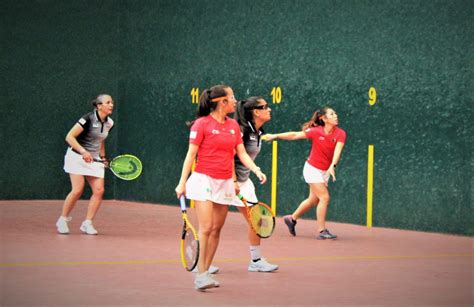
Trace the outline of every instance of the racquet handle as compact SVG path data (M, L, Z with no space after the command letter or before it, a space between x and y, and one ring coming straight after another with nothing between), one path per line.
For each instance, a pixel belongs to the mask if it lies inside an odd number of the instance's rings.
M181 209L183 212L186 211L186 205L185 196L183 195L181 195L180 199L180 203Z
M95 159L94 157L93 161L102 163L109 162L109 160L105 159L104 160L100 159Z
M248 200L243 197L244 196L239 193L237 196L242 202L246 202L251 204L254 205L258 203L248 201Z

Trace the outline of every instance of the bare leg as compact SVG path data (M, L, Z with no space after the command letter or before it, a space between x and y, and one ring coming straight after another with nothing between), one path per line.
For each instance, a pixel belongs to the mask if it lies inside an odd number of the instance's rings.
M321 231L325 229L325 225L327 210L330 200L330 195L326 185L323 183L312 183L314 184L310 184L311 191L319 198L319 203L316 210L317 221L318 227L318 231Z
M213 203L209 201L195 201L195 208L199 226L198 234L199 238L200 248L200 256L198 260L198 272L201 273L205 272L207 269L206 265L206 261L208 250L208 240L211 232L213 221Z
M103 198L104 190L104 179L102 178L87 176L87 180L92 190L92 195L90 199L87 214L86 219L91 220L94 218L101 204Z
M205 261L205 269L208 270L211 264L218 246L220 237L220 233L225 221L228 211L229 205L222 205L214 203L213 206L213 221L211 230L208 241L208 249Z
M299 218L305 213L310 210L313 206L317 206L319 201L319 199L311 188L311 183L309 186L309 194L308 198L302 201L298 207L293 213L292 215L292 219L296 221Z
M62 216L66 218L67 217L68 217L70 213L73 209L77 201L81 196L83 192L84 188L84 177L81 175L70 174L71 185L72 187L71 191L67 196L64 202L62 210Z

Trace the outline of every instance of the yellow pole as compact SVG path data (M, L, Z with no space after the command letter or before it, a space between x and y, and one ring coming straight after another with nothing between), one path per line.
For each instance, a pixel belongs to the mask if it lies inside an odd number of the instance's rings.
M194 208L195 206L194 200L191 200L190 203L190 208ZM196 160L194 160L193 163L192 168L192 172L194 172L196 164Z
M368 164L367 185L367 228L371 228L372 227L373 199L373 181L374 153L374 146L369 144L368 149Z
M276 214L276 208L277 188L277 159L278 151L277 146L278 148L278 142L273 140L272 145L272 175L271 196L271 208L275 216Z

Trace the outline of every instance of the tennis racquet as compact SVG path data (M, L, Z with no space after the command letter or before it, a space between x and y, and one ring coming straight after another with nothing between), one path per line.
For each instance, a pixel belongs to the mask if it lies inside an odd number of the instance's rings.
M181 254L181 261L184 268L188 271L192 271L196 266L199 258L200 248L198 237L195 229L192 225L187 216L186 203L184 195L180 197L180 203L183 221L183 226L181 238L180 252Z
M139 177L142 171L142 164L140 160L135 156L128 154L124 154L116 157L111 160L104 160L94 159L95 162L103 163L107 162L106 167L111 170L114 175L121 179L126 180L133 180Z
M254 203L247 201L241 194L237 194L238 198L244 203L247 213L247 217L253 230L259 237L263 238L267 238L271 236L275 228L275 217L270 207L262 202ZM254 205L249 208L248 203Z

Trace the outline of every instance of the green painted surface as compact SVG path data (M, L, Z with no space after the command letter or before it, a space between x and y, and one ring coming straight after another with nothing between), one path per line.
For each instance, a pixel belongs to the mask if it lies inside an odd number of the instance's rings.
M129 1L5 1L0 4L2 45L0 51L2 128L1 141L3 154L0 199L40 199L65 198L70 184L62 169L65 134L79 117L90 110L87 102L100 91L112 94L117 102L117 110L114 115L117 125L108 142L110 154L131 153L140 157L144 165L143 175L134 182L108 180L106 197L154 203L177 203L174 194L187 147L187 129L184 122L193 118L196 106L191 103L191 88L203 89L218 83L230 84L239 99L251 95L262 95L271 103L271 89L277 85L283 89L282 103L273 106L273 120L265 126L268 132L295 130L319 107L328 104L338 111L341 127L347 131L348 139L337 173L338 181L330 186L332 198L328 219L365 225L366 209L367 146L372 143L375 149L374 226L445 232L472 235L472 168L472 96L472 27L473 5L470 1L235 1ZM308 193L302 177L302 168L310 148L310 143L279 141L278 211L279 215L291 212ZM271 172L271 145L266 144L257 162L270 178ZM378 102L373 106L368 105L368 89L373 86L377 91ZM271 202L269 184L258 188L262 201Z

